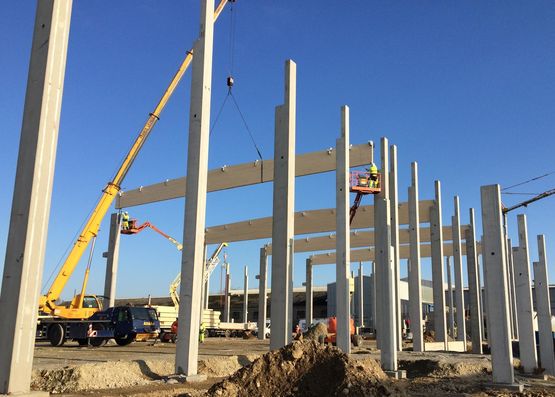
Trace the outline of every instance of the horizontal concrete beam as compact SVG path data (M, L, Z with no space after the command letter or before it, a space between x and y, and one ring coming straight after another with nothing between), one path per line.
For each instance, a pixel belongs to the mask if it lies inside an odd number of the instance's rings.
M325 236L307 237L295 239L294 244L294 252L304 252L330 250L335 248L336 240L336 235L334 233ZM352 248L374 246L374 231L353 231L350 235L350 245ZM430 228L426 227L420 227L420 242L431 242ZM399 229L399 244L409 244L409 229ZM452 241L452 226L443 226L443 237L444 241ZM470 227L467 225L462 225L461 228L463 237L466 231ZM272 247L269 243L266 247L267 254L271 255L272 251Z
M264 160L263 164L259 161L230 166L226 166L208 171L208 192L223 190L273 181L274 167L274 160ZM183 197L186 195L186 177L181 177L163 182L126 191L117 197L115 207L119 209ZM336 164L336 152L333 147L327 150L296 155L295 165L296 177L326 172L335 170ZM369 143L354 146L350 147L350 166L355 167L370 164L372 156L372 149Z
M206 244L212 244L226 242L232 242L271 238L272 234L272 217L265 217L246 221L206 228ZM310 234L328 232L336 230L336 222L335 209L330 208L326 209L314 210L295 212L295 235ZM374 225L374 215L373 206L360 206L351 226L352 229L361 229L372 228ZM430 200L424 200L419 203L421 217L420 218L422 223L429 222L429 208L434 202ZM399 206L399 225L408 224L408 203L401 203Z
M351 263L371 261L375 260L374 253L374 248L365 248L363 249L351 250ZM336 257L335 252L328 252L328 253L313 255L310 257L312 265L336 264ZM400 259L410 259L410 245L401 245L399 251ZM420 244L421 258L431 257L431 244ZM453 256L453 247L451 242L447 243L444 243L444 256ZM466 245L463 245L461 251L463 255L466 255ZM478 253L481 253L481 246L478 242L477 247Z

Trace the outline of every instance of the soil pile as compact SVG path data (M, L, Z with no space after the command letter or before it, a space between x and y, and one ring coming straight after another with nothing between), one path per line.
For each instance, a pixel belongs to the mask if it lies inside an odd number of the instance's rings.
M340 396L344 395L353 396L385 396L393 394L398 395L400 390L394 388L376 361L369 359L361 361L356 361L351 359L337 348L330 346L323 346L312 340L297 341L280 349L265 354L256 360L250 365L239 370L233 375L221 382L214 385L208 392L207 396L228 396L232 397L253 396Z
M320 341L321 337L326 337L327 335L327 328L326 324L322 323L317 323L308 329L303 335L303 339L308 340L312 340L318 342Z
M424 342L435 342L435 331L431 330L428 330L424 332L423 336Z

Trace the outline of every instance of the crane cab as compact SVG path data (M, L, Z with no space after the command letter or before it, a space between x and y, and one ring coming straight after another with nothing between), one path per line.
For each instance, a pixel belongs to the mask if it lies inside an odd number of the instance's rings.
M352 192L363 195L368 194L377 194L381 192L381 174L379 173L377 174L377 178L372 178L369 171L351 171L350 176L350 192Z

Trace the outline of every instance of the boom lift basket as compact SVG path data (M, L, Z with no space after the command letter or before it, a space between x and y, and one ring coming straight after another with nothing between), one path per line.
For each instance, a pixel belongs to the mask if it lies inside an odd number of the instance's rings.
M365 194L376 194L381 192L381 174L378 172L376 180L371 180L370 173L367 171L350 171L350 192Z

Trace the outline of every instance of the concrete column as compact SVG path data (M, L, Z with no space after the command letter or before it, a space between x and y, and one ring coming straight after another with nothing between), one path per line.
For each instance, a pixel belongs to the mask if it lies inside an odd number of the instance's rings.
M189 248L182 251L181 279L178 338L176 350L175 370L177 374L183 374L191 381L201 379L197 376L198 352L198 341L204 262L205 224L208 162L211 94L214 11L214 0L201 0L201 17L199 37L194 45L194 57L192 63L192 74L187 165L187 171L184 231L183 246Z
M273 205L272 250L271 305L271 332L270 349L277 349L287 344L291 338L292 330L289 326L292 316L290 312L290 303L292 272L292 259L293 255L291 241L294 237L295 157L296 86L296 64L289 59L285 66L285 95L284 104L276 107L275 114L274 172Z
M408 188L409 210L409 231L410 245L409 276L409 316L411 323L411 329L413 336L413 350L417 352L424 351L422 315L421 273L420 250L420 240L419 225L420 221L419 214L419 199L418 176L418 166L416 162L411 163L412 175L412 185Z
M209 276L204 284L204 295L203 293L204 299L204 303L203 307L206 311L209 307L209 286L210 276Z
M265 332L267 312L267 268L268 262L267 247L266 245L260 249L260 259L259 282L259 302L258 313L259 311L258 320L258 339L262 340L266 339Z
M313 320L313 273L312 262L310 258L307 258L306 263L306 280L305 284L306 290L306 321L307 327L311 327Z
M224 319L224 322L230 322L230 302L231 298L230 294L231 288L231 277L230 273L229 264L226 264L226 274L224 298L224 311L223 315Z
M447 278L448 282L447 293L447 297L449 310L448 317L449 319L448 324L449 330L449 334L453 339L455 336L455 323L454 308L453 295L452 272L451 268L450 257L445 257L445 264L447 271Z
M511 239L507 239L508 265L509 297L509 307L510 311L512 338L514 339L518 339L518 316L516 304L515 279L514 274L514 266L512 244Z
M552 318L550 302L549 282L548 278L545 235L537 235L539 261L533 263L534 269L534 283L536 298L536 302L538 321L540 362L541 367L545 369L545 373L549 375L555 375L555 362L552 331Z
M470 222L470 228L466 230L465 238L466 244L466 251L469 293L470 315L470 320L472 347L472 352L476 354L482 354L482 313L481 308L479 274L476 244L474 208L470 208L469 212Z
M0 324L0 394L29 394L37 319L37 308L43 271L50 207L65 70L72 1L62 1L38 0L32 44L15 182L3 275L0 302L2 317Z
M348 106L342 106L341 111L341 136L336 142L336 239L336 256L337 260L336 269L336 303L337 333L336 337L337 345L344 353L350 353L351 349L350 334L350 290L349 286L350 274L350 236L349 213L349 112Z
M459 200L458 196L454 196L454 210L455 214L452 218L453 246L453 256L455 287L455 301L456 313L457 335L456 339L459 341L466 341L465 307L464 299L463 284L462 258L461 247L460 215Z
M243 322L246 323L248 322L248 268L249 267L245 266L244 271L244 284L243 315Z
M359 269L358 274L359 278L358 289L358 327L364 327L364 282L363 265L361 261L359 264Z
M435 200L434 204L430 209L431 244L432 262L433 301L434 303L434 319L435 337L436 341L444 341L445 350L447 350L447 326L445 304L443 249L442 221L441 188L440 181L435 181Z
M484 265L487 289L488 338L491 349L493 376L493 382L503 384L514 384L513 360L510 330L510 326L506 263L505 258L505 242L502 223L502 206L499 185L481 186L482 223L483 227L483 244L482 249L484 260Z
M118 213L111 214L109 238L108 251L103 254L103 255L107 260L104 289L104 295L108 301L108 307L112 307L115 305L116 289L117 275L119 259L119 249L121 225L121 218Z
M376 319L376 312L377 308L376 301L376 262L372 260L372 286L370 298L371 306L371 326L374 330L374 334L376 331L377 326Z
M392 245L394 248L394 261L395 297L396 295L395 307L397 319L396 321L397 327L397 347L402 350L402 329L401 324L402 320L401 315L401 302L399 298L400 280L399 236L398 193L397 162L397 149L396 145L390 145L390 181L389 185L390 191L391 223L391 235Z
M527 373L532 373L537 366L536 346L534 328L534 317L532 299L530 269L526 220L526 216L522 214L518 214L518 223L519 247L513 249L513 257L515 272L515 284L518 315L518 326L520 359L523 370Z
M381 306L377 320L379 328L381 359L381 364L384 370L390 372L396 372L398 367L397 360L397 325L395 285L394 253L391 242L391 215L389 195L389 169L388 142L387 138L381 138L381 169L382 185L381 192L375 196L374 214L375 224L375 238L377 278L376 282L377 292L377 304Z

